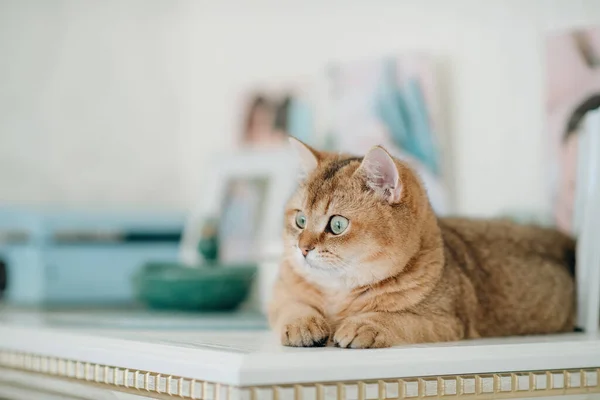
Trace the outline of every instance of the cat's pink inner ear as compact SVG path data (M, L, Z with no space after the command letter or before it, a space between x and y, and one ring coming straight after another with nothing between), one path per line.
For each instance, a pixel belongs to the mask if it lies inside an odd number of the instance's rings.
M394 161L387 151L378 146L370 150L364 158L359 170L364 174L367 182L367 186L378 194L382 196L391 204L397 203L400 201L402 189L398 169Z
M302 174L306 175L310 174L313 170L317 168L319 160L318 156L315 150L312 149L299 140L291 137L289 139L291 145L294 149L299 159L302 170Z

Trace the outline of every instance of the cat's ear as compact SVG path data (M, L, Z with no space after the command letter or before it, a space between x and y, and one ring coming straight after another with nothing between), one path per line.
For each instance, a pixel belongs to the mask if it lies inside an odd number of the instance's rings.
M402 190L398 169L391 155L381 146L375 146L366 155L356 173L361 174L366 181L367 186L371 189L378 195L382 196L389 204L394 204L400 201Z
M291 136L290 135L289 140L291 146L295 151L299 159L302 171L302 175L307 176L316 169L319 163L323 159L320 153L311 147L305 144L299 140Z

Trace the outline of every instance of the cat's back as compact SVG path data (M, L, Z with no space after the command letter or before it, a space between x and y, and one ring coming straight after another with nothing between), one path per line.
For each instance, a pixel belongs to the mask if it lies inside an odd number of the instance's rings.
M439 223L445 243L449 245L455 244L464 246L481 257L498 254L508 256L524 255L546 257L570 264L574 262L575 241L568 236L554 229L533 225L519 224L506 219L479 219L457 218L440 218Z
M478 329L483 336L514 334L535 334L570 329L574 310L574 286L573 281L575 240L553 229L530 225L517 224L508 220L485 220L454 218L443 218L438 220L443 237L448 268L466 276L476 293L478 313Z

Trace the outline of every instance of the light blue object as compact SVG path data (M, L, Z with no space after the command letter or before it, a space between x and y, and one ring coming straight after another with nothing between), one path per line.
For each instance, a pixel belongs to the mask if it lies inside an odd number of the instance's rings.
M383 62L381 78L378 89L374 94L373 105L375 113L384 121L395 143L400 146L405 151L412 153L411 148L410 117L404 105L404 101L400 92L395 74L395 64L392 59L387 62Z
M0 208L0 257L7 265L7 288L4 298L13 305L109 305L131 303L134 299L130 278L140 266L149 260L176 261L178 256L179 240L171 240L143 242L103 241L97 242L89 240L66 242L57 242L54 235L60 232L104 233L118 236L130 232L145 234L168 234L182 231L185 215L144 213L105 213L58 211L41 211L17 208Z
M289 134L298 139L306 143L310 143L313 141L314 123L313 111L309 104L295 97L291 99L290 106L288 109L288 125L287 129Z
M435 136L430 123L427 106L417 79L410 79L401 86L397 83L396 72L396 62L392 58L383 63L382 78L373 100L374 112L380 117L387 127L394 142L401 149L416 158L428 168L433 174L438 175L440 171L438 150L436 145Z

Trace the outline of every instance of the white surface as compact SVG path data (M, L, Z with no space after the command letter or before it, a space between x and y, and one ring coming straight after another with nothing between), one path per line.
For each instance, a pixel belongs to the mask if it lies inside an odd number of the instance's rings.
M378 350L351 350L332 348L305 349L297 348L285 348L279 345L274 335L265 331L150 331L87 329L54 329L39 323L27 326L23 323L16 323L14 317L12 322L4 321L0 327L0 348L15 351L65 358L73 360L148 371L234 385L255 385L285 383L409 377L418 376L532 370L561 369L596 367L600 364L600 337L580 334L538 337L501 339L402 347Z
M326 0L279 2L273 0L241 1L98 1L82 3L77 1L11 0L0 2L0 54L10 62L0 63L0 200L18 202L92 203L103 206L125 203L135 207L144 204L190 207L196 203L208 155L233 144L240 121L232 106L238 102L240 90L256 80L281 80L322 70L324 63L416 49L429 52L438 58L445 123L454 142L450 150L455 159L455 180L458 186L459 211L481 216L516 207L548 212L551 200L545 190L544 77L543 53L544 31L600 23L600 3L596 0L414 0L373 2Z
M0 311L0 323L11 323L30 326L47 326L66 329L112 329L135 330L148 330L152 331L163 330L195 331L202 330L264 330L267 326L266 318L259 313L247 310L240 310L236 312L212 313L203 314L169 311L123 310L97 310L89 311L76 310L32 311L19 312L8 309Z

